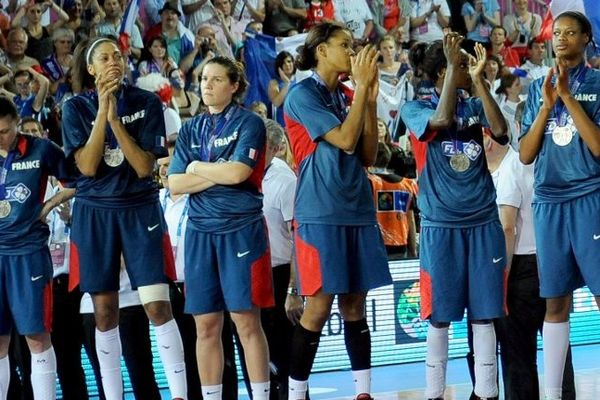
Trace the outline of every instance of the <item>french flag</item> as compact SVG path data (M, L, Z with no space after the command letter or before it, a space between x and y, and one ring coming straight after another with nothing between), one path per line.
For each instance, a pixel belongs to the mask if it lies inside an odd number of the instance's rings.
M142 0L129 0L129 2L124 13L119 33L119 45L122 51L128 50L130 46L129 40L137 17L140 11L142 3Z
M593 38L596 43L600 43L600 9L598 0L552 0L543 21L539 38L546 40L552 40L552 26L554 19L563 12L568 11L578 11L583 13L589 20L592 26L593 32Z

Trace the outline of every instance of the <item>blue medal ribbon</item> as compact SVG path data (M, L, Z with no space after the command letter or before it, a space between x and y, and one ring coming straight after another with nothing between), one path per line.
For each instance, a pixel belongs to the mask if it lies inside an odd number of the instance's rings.
M221 133L231 122L238 109L237 105L231 103L228 107L227 111L220 114L216 124L214 124L214 118L211 114L206 114L202 123L201 132L201 137L202 145L200 149L201 157L201 161L210 162L211 151L215 141Z
M455 120L457 124L456 132L456 136L450 135L454 146L455 154L459 154L462 153L462 150L463 145L461 141L459 150L458 131L462 129L466 114L465 105L462 99L461 95L457 90L457 99L455 116ZM433 105L437 108L440 100L436 90L433 90L430 100Z

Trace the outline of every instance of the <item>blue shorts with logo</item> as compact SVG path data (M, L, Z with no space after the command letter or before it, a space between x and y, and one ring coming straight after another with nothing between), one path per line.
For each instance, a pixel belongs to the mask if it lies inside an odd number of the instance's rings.
M93 293L119 290L119 279L122 255L133 288L167 282L175 279L174 261L166 224L159 201L139 206L116 209L91 206L79 201L74 201L72 216L70 267L70 282L69 286L72 290L79 282L81 291Z
M186 295L185 312L196 315L227 310L233 312L250 310L254 307L265 308L274 306L271 260L266 225L263 218L234 232L219 234L200 232L194 229L193 224L188 223L185 239L185 289Z
M295 257L297 273L297 284L299 293L308 296L316 294L319 290L331 294L356 293L366 292L371 289L392 283L386 252L378 225L354 226L347 226L312 224L300 224L296 226L294 235Z
M52 324L52 280L53 274L52 263L48 247L46 246L36 252L24 255L0 255L0 336L10 334L14 324L19 334L28 335L50 332Z
M576 289L586 285L595 296L600 295L600 190L589 194L563 203L533 203L534 223L540 279L540 296L548 298L559 297L570 294Z
M422 227L420 238L421 258L420 286L421 298L421 318L439 322L461 321L466 307L469 311L469 317L473 320L481 320L497 318L505 315L506 267L506 254L503 230L499 222L495 221L479 226L464 228Z

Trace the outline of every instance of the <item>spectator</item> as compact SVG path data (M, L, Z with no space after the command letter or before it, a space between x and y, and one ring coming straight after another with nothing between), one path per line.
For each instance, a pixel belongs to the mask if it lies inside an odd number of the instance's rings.
M486 80L489 85L490 92L494 95L500 84L500 78L504 72L504 67L501 59L494 55L488 55L486 60L484 72L484 76Z
M163 36L155 36L147 41L146 47L145 47L138 66L138 72L140 76L145 76L151 73L158 73L168 78L168 73L172 68L177 68L177 64L175 62L169 55L167 51L167 42Z
M335 21L333 0L311 0L308 6L307 11L307 16L304 22L303 31L306 32L309 30L315 25L322 22L331 23Z
M69 5L66 10L69 17L67 21L60 20L56 22L55 28L64 27L70 29L75 32L80 28L84 28L88 29L101 21L105 18L104 10L100 6L97 0L90 0L86 4L85 9L82 0L73 0L72 2L68 2Z
M196 32L201 25L207 23L214 15L213 6L210 0L181 0L181 6L186 18L186 27L193 32Z
M511 139L510 144L518 152L518 139L520 136L520 122L523 114L524 104L524 99L521 95L521 82L519 77L513 74L503 74L500 79L500 85L496 90L497 100L501 111L507 122Z
M489 43L492 27L500 25L500 9L497 0L466 0L462 7L461 11L467 30L467 40L478 42L485 44Z
M208 60L215 56L220 55L229 54L230 49L228 45L223 49L219 48L219 44L216 39L216 35L215 31L211 25L207 23L200 26L196 32L193 49L183 58L180 64L180 68L186 76L191 77L190 84L195 86L192 91L199 92L198 81L199 74L200 72L198 67L204 60ZM193 75L191 74L196 71L195 80Z
M520 68L528 74L523 78L522 85L523 89L522 94L527 95L530 84L537 79L545 76L550 68L544 64L544 57L546 53L546 46L544 42L537 39L531 39L527 46L527 53L528 55L525 61Z
M67 74L71 67L73 56L72 51L74 40L74 36L73 32L65 28L57 28L52 34L52 40L54 51L53 53L41 61L41 64L45 75L49 77L51 83L49 92L53 95L57 94L61 85L68 85L67 80ZM61 88L61 92L65 90L65 88Z
M9 68L15 73L20 70L26 69L35 65L39 65L39 61L25 54L28 42L28 37L25 30L22 28L18 27L10 30L7 37L7 50L6 54Z
M167 55L177 64L194 48L194 34L180 22L181 13L177 7L176 1L171 0L166 2L160 11L161 22L149 29L145 36L146 44L152 38L158 36L162 36L166 42L167 46Z
M119 37L123 14L123 8L122 10L120 0L104 0L103 7L105 16L95 27L95 32L96 36L108 36ZM135 22L132 26L130 36L130 47L131 55L136 59L140 59L141 53L144 46L139 28Z
M231 0L211 0L214 5L214 17L208 22L213 27L219 47L224 51L227 56L233 57L242 45L243 33L245 30L247 24L241 21L234 19L231 15Z
M178 112L183 122L199 113L200 111L200 97L195 92L186 90L185 87L185 81L181 70L177 68L173 68L168 73L168 78L173 89L173 95L172 102L173 106Z
M266 0L266 15L264 23L264 29L266 33L272 36L292 36L298 33L300 28L303 24L307 16L306 4L304 0Z
M21 118L30 117L38 114L43 108L49 88L49 82L47 78L33 68L28 68L30 69L17 71L14 77L14 81L18 94L13 94L9 92L2 90L8 97L13 99ZM40 86L34 92L33 84L35 80Z
M396 42L392 36L387 35L382 38L378 45L381 61L378 62L379 75L379 79L384 81L395 87L399 80L399 74L402 64L398 59L398 48Z
M536 39L540 32L542 23L542 19L540 15L528 11L528 0L513 0L514 8L514 13L503 16L503 26L506 31L508 40L521 59L525 58L530 40Z
M411 30L409 39L421 42L431 42L435 40L439 40L443 38L443 30L449 26L450 20L450 11L446 0L417 0L412 2L412 7L410 17L410 24Z
M484 134L484 145L487 163L496 189L498 210L504 233L509 271L507 286L507 301L508 315L496 321L496 330L500 347L505 400L540 399L537 363L537 333L543 334L542 330L546 304L539 294L539 282L531 202L532 203L534 180L534 165L525 166L519 161L518 153L508 146L497 143ZM575 400L574 374L569 348L569 354L565 367L562 394L562 400Z
M378 38L381 38L386 35L395 35L396 31L401 30L404 32L408 32L409 28L409 23L411 8L410 0L369 0L368 4L373 17L374 28Z
M282 106L287 95L289 86L294 77L296 70L294 63L293 57L288 51L282 51L277 56L275 60L275 73L276 79L272 79L269 83L268 92L269 99L272 104L272 117L282 126L284 126L283 110Z
M243 26L246 26L253 21L255 21L263 23L266 15L265 10L265 0L232 0L232 8L233 10L232 15L234 19L242 23Z
M363 43L368 42L374 30L373 16L365 0L333 0L334 6L334 11L335 19L347 27L352 33L354 40Z
M55 11L60 21L68 21L69 17L67 13L56 3L50 0L46 0L41 3L35 2L27 3L20 7L11 24L12 28L23 27L27 33L28 39L26 54L27 55L37 60L41 60L50 55L52 51L51 41L51 35L55 25L51 24L46 27L42 25L42 15L46 9L50 8ZM27 25L23 25L23 17L26 16Z
M250 106L250 110L252 111L261 117L261 118L266 119L268 118L268 113L267 106L261 101L258 100L253 102Z
M497 56L502 60L505 67L512 68L518 68L520 65L520 61L518 53L513 49L506 45L507 38L506 37L506 30L501 26L494 26L491 31L490 38L490 46L488 49L488 54Z
M379 141L377 158L373 166L369 168L369 178L371 185L377 218L389 259L396 259L417 256L415 219L413 210L416 197L416 186L413 181L397 175L387 168L392 156L392 152L388 145Z

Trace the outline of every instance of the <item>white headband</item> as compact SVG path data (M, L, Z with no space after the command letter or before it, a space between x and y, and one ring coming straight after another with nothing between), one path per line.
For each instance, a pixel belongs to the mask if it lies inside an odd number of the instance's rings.
M92 52L97 45L103 42L109 42L113 43L113 40L112 40L108 38L99 38L94 41L90 44L86 53L86 63L88 64L92 64L90 57L91 57Z

